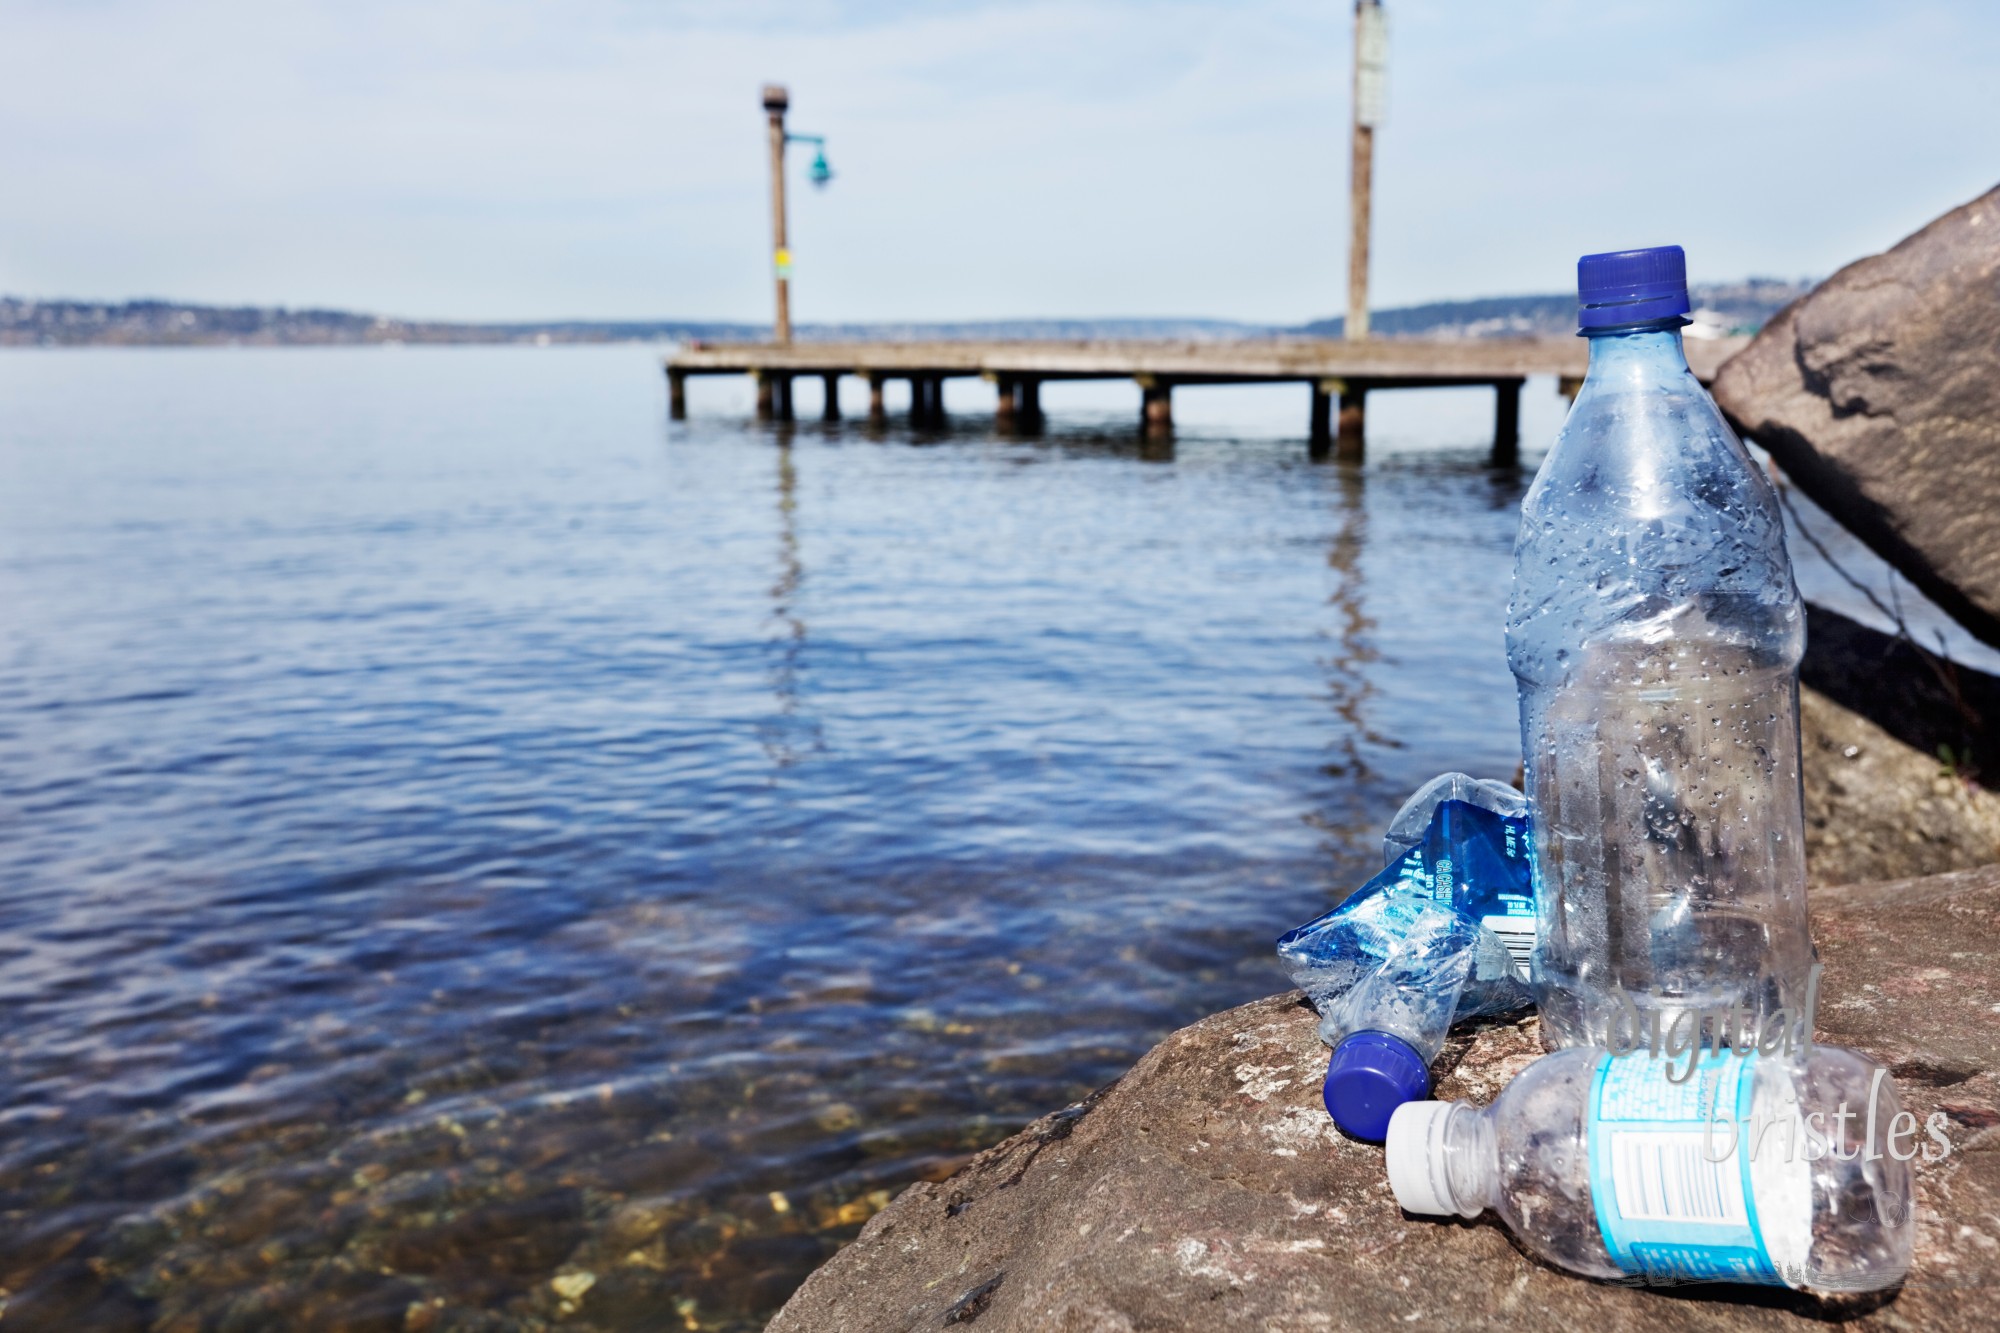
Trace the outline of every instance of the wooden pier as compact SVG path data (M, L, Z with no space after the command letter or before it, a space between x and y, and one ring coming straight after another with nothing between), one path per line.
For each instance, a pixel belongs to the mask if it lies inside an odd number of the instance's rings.
M839 419L838 380L851 375L869 384L869 417L885 419L884 386L890 379L909 382L911 421L931 425L943 418L942 384L946 379L979 377L997 388L996 422L1003 428L1031 431L1043 422L1039 388L1045 381L1130 379L1141 389L1140 430L1151 439L1172 435L1172 394L1179 387L1215 384L1300 383L1310 387L1307 439L1314 456L1359 460L1364 452L1366 398L1372 391L1486 385L1496 390L1494 456L1510 460L1518 450L1519 394L1528 376L1554 376L1562 393L1573 396L1587 366L1586 340L1566 337L1435 341L1390 338L1209 341L967 341L686 345L666 361L671 416L685 416L687 378L698 375L747 374L756 380L757 412L762 419L791 420L793 380L813 376L825 382L824 419ZM1689 364L1705 384L1747 338L1687 341Z

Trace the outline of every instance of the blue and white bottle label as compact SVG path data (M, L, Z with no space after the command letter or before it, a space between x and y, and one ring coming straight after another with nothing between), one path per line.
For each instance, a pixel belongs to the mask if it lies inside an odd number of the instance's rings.
M1666 1071L1677 1064L1640 1054L1601 1057L1589 1099L1588 1135L1593 1201L1603 1240L1616 1263L1628 1273L1658 1281L1719 1281L1785 1285L1765 1236L1752 1179L1750 1137L1741 1131L1751 1121L1757 1054L1707 1052L1684 1082L1671 1082Z

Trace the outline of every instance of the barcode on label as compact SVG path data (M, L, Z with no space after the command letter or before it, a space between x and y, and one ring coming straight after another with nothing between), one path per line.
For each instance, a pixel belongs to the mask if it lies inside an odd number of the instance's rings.
M1529 916L1514 916L1494 915L1483 918L1482 923L1494 932L1505 946L1511 958L1517 978L1525 982L1530 980L1530 962L1536 939L1536 918Z
M1733 1152L1721 1162L1708 1160L1702 1131L1623 1131L1612 1135L1612 1163L1618 1213L1626 1220L1725 1224L1741 1226L1747 1223L1738 1164ZM1717 1146L1728 1146L1731 1140L1725 1134Z

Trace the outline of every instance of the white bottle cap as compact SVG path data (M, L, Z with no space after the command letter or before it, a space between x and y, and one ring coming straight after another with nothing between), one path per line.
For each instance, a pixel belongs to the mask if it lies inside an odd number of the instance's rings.
M1446 1124L1455 1107L1453 1103L1437 1101L1409 1101L1397 1107L1390 1118L1385 1141L1387 1171L1394 1196L1401 1207L1411 1213L1445 1216L1460 1213L1448 1184L1445 1139Z

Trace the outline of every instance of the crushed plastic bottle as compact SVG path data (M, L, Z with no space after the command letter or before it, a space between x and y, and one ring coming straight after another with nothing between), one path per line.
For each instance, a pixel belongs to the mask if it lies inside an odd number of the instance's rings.
M1494 1210L1532 1254L1566 1270L1596 1278L1777 1284L1823 1293L1882 1289L1901 1280L1913 1261L1912 1160L1942 1134L1936 1116L1922 1135L1881 1067L1850 1050L1818 1045L1800 1058L1723 1050L1689 1057L1687 1079L1674 1081L1684 1065L1640 1051L1624 1055L1578 1047L1543 1057L1517 1076L1488 1109L1464 1103L1410 1102L1394 1112L1385 1146L1390 1182L1398 1203L1410 1213L1471 1217Z
M1805 630L1774 491L1686 365L1679 330L1688 307L1682 251L1669 247L1587 256L1578 263L1582 330L1590 339L1589 374L1523 505L1507 631L1509 661L1518 682L1526 778L1533 814L1541 940L1535 978L1545 1040L1555 1047L1603 1042L1624 995L1662 1020L1744 1004L1761 1017L1798 1007L1813 959L1805 912L1797 677Z
M1324 1092L1328 1111L1345 1131L1378 1142L1396 1105L1429 1094L1429 1070L1455 1017L1516 1012L1530 1003L1526 966L1534 917L1525 799L1510 786L1449 773L1420 788L1392 822L1384 845L1389 865L1337 908L1281 937L1277 948L1289 974L1321 1013L1320 1036L1333 1050Z
M1480 930L1452 907L1410 892L1373 893L1336 919L1323 918L1300 930L1318 932L1307 939L1280 941L1295 983L1305 989L1321 1015L1320 1036L1333 1049L1323 1093L1328 1112L1343 1130L1365 1140L1380 1141L1395 1106L1430 1094L1429 1064L1438 1054L1458 1010L1479 950Z
M1385 865L1392 865L1424 841L1430 832L1434 814L1445 801L1453 800L1480 807L1506 818L1526 818L1529 804L1521 791L1508 783L1492 779L1477 779L1460 772L1447 772L1425 783L1414 792L1392 818L1384 835L1383 856Z
M1454 772L1439 776L1418 789L1391 820L1384 838L1384 864L1398 873L1398 884L1451 904L1494 935L1484 943L1470 984L1473 994L1462 1012L1468 1015L1512 1012L1530 1000L1513 982L1529 980L1537 923L1534 898L1529 805L1524 793L1507 783ZM1497 820L1464 810L1464 806L1492 814ZM1491 947L1496 942L1507 951L1504 958Z

